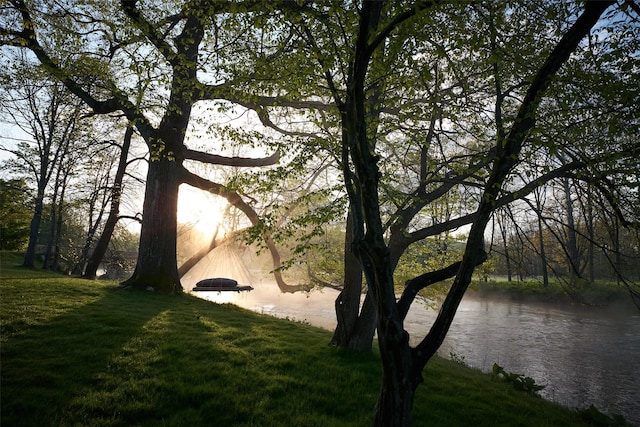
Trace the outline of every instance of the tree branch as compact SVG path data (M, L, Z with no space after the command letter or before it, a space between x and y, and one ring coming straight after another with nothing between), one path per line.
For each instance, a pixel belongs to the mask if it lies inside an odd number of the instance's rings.
M67 74L45 50L40 44L35 33L35 24L27 7L24 0L13 0L13 5L21 15L23 24L23 31L11 31L10 33L19 38L20 47L26 47L32 51L45 69L66 86L68 90L79 98L97 114L105 114L120 111L124 112L129 120L136 123L136 127L146 141L154 129L144 116L136 111L135 105L130 102L125 95L114 86L112 90L112 98L101 101L93 96ZM4 29L0 33L6 33L9 31Z
M403 292L397 303L398 310L401 317L404 320L415 297L419 291L433 284L437 283L455 276L461 264L461 260L441 269L428 272L407 281ZM476 259L476 267L487 260L487 253L482 250L482 255Z
M335 110L336 106L321 101L309 100L294 100L280 96L265 96L249 94L235 89L233 82L228 82L217 85L203 84L200 88L198 100L210 100L221 99L238 104L250 109L255 110L260 107L287 107L297 109L311 109L323 111Z
M312 137L316 138L317 134L308 133L296 131L290 131L283 129L277 125L272 121L266 108L261 106L256 106L255 110L261 122L264 126L272 129L284 135L288 136L297 137ZM249 108L247 105L244 106Z
M532 80L509 133L504 140L497 140L495 162L476 213L476 217L470 231L462 261L454 282L442 305L439 313L429 332L416 348L414 354L422 368L441 345L450 327L458 307L469 285L477 260L482 255L478 252L483 248L486 226L496 206L497 199L506 178L518 160L527 134L534 127L538 108L544 93L554 76L597 22L604 11L611 5L614 1L592 1L586 2L584 11L558 42Z
M393 31L402 23L408 20L415 15L423 10L427 9L441 2L439 1L428 0L430 1L417 1L412 8L397 15L374 37L368 45L367 49L370 54L382 43L386 40Z
M151 23L147 20L144 17L136 6L137 0L121 0L120 4L125 14L132 20L134 24L144 35L158 50L169 63L173 66L175 66L176 53L171 45L167 42L165 37L159 34Z
M496 200L495 205L496 209L511 203L516 200L523 199L537 188L554 179L564 177L575 177L574 171L584 166L583 162L575 161L563 165L556 169L538 177L517 190L505 194ZM466 225L471 224L476 218L475 212L457 218L420 229L408 234L405 240L410 244L428 237Z
M180 182L184 183L208 192L225 198L233 206L243 212L254 226L259 225L261 222L259 215L249 204L245 202L237 192L229 190L226 186L208 180L192 173L183 167L179 169L179 175ZM288 285L282 277L281 270L282 267L280 255L275 243L269 234L265 233L264 239L272 257L273 264L274 268L273 273L279 288L283 292L295 292L307 289L303 286L296 286Z
M240 167L252 167L267 166L277 164L280 159L280 154L279 150L270 156L261 158L229 157L211 154L204 152L189 149L185 148L183 152L183 158L209 164L229 166Z

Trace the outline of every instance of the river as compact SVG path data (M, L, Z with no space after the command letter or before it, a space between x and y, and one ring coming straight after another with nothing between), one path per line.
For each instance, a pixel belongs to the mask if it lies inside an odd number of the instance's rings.
M599 308L517 301L504 298L485 297L469 294L463 300L448 335L439 352L442 357L460 360L470 366L489 373L496 362L507 371L525 375L546 386L540 393L544 398L574 408L585 408L592 404L605 413L623 415L627 421L640 426L640 313L631 303L622 307ZM199 292L197 296L220 303L231 303L258 312L307 323L332 330L336 324L333 304L338 292L330 289L308 293L282 294L273 283L254 284L255 289L250 292ZM424 335L438 313L422 304L415 303L408 314L405 327L415 341Z

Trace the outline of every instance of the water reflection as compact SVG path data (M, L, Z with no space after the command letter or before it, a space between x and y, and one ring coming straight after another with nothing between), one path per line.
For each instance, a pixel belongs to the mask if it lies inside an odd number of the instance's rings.
M445 359L454 353L469 365L487 371L491 370L493 363L498 363L507 371L531 376L538 384L548 385L540 392L542 396L570 407L586 407L593 404L605 413L621 414L629 421L640 425L640 390L638 386L640 375L640 314L632 309L617 309L590 308L519 302L506 299L485 298L469 295L462 302L450 331L439 352ZM254 285L254 292L215 292L199 293L200 297L220 303L232 303L257 312L307 323L332 330L335 326L334 302L338 292L330 289L308 293L281 294L274 283L264 282ZM436 316L436 312L421 304L414 304L407 317L406 326L414 342L424 336Z
M255 280L251 283L255 290L248 292L201 292L193 293L200 297L218 303L231 303L256 312L306 323L326 329L334 329L336 324L334 308L334 302L339 292L332 289L318 290L308 293L301 292L295 293L282 293L274 282L257 282ZM190 289L187 283L184 288Z
M469 297L464 300L441 352L447 354L451 351L464 356L469 365L488 371L495 361L508 371L524 374L547 386L540 394L545 397L571 407L584 407L594 403L603 412L623 414L630 421L640 423L640 393L637 382L640 372L640 316L633 311L563 306L561 307L504 300L491 300Z

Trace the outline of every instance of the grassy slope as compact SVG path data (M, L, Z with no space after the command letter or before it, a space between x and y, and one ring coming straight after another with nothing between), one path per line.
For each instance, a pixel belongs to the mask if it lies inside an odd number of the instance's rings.
M186 295L171 296L117 290L115 284L57 276L10 267L20 261L3 252L0 275L1 377L1 426L70 425L103 426L361 426L369 424L380 381L379 355L360 356L326 346L331 332L258 314L230 306L221 306ZM515 390L489 376L440 358L429 363L415 401L414 426L560 426L582 425L577 413Z

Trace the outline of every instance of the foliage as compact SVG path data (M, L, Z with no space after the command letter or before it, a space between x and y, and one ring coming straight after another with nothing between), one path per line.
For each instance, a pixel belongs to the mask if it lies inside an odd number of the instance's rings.
M449 359L455 363L462 366L469 367L469 366L466 361L464 355L460 355L456 353L452 350L450 350L449 355Z
M25 180L19 179L0 179L0 218L2 218L0 225L0 250L19 250L24 248L28 241L29 237L29 229L31 213L31 201Z
M554 178L565 184L569 176L588 172L616 166L615 156L594 154L587 145L539 145L548 129L540 125L547 109L546 99L553 98L557 74L561 80L574 51L579 55L585 50L581 41L590 34L612 2L587 2L582 9L572 5L545 10L547 19L536 19L529 9L532 4L474 3L463 19L451 19L441 26L437 20L451 11L432 2L420 9L415 4L399 10L382 2L362 2L357 33L348 35L346 43L353 49L341 59L349 71L345 80L335 79L322 59L317 64L325 69L327 85L342 117L342 169L354 224L353 250L361 264L376 308L378 340L385 370L373 426L408 426L411 422L411 404L426 364L441 345L477 266L486 260L485 231L497 209L523 197ZM392 276L400 256L411 243L465 224L471 224L461 261L412 277L397 300ZM455 278L436 320L416 347L409 345L403 323L409 306L420 290L450 276ZM405 70L406 54L425 61L425 71L432 76L414 84L423 101L395 104L394 91L384 91L392 82L386 70ZM410 144L393 159L384 140L413 127L411 107L417 104L429 107L426 114L416 116L422 138L405 138ZM416 49L401 49L415 40L402 32L413 25L441 30L417 56ZM461 85L461 89L451 91L464 106L462 110L439 108L440 81ZM552 168L531 168L527 161L547 159L533 154L549 149L571 160L556 162ZM383 127L385 107L407 114L409 120L391 131ZM456 60L448 62L463 71L459 74L436 62L442 50ZM623 141L616 149L626 158L636 147ZM459 209L456 194L465 194L470 202ZM471 24L475 31L454 31L453 37L446 31ZM402 170L394 185L395 172L386 161ZM405 168L402 159L414 159L413 168ZM428 221L431 208L445 207ZM625 111L634 111L636 103L624 103ZM527 49L524 40L534 41L535 49ZM555 30L553 37L535 37ZM444 48L435 41L442 33ZM417 215L425 209L428 218ZM435 157L443 163L429 163ZM569 78L581 77L575 71ZM623 25L634 27L627 19ZM559 121L563 127L574 125Z
M270 5L255 4L250 11L243 5L204 6L198 2L156 4L84 2L81 8L65 2L44 2L42 6L16 0L4 5L0 25L2 52L29 50L33 54L45 72L71 92L96 114L104 115L115 114L126 119L131 127L135 127L147 146L148 165L140 242L141 249L134 275L123 285L145 289L148 285L165 292L180 292L181 288L176 261L177 195L179 186L184 183L224 197L242 211L254 225L261 222L255 209L235 191L188 170L186 163L212 164L240 167L256 167L275 164L281 155L277 152L267 158L251 158L213 154L222 151L223 145L215 142L200 150L192 146L187 135L198 122L190 118L195 104L220 105L238 104L243 111L258 108L248 97L242 84L245 63L250 63L254 55L265 53L263 49L256 49L258 43L266 41L262 31L256 30L266 14L273 12ZM246 147L269 147L267 136L244 142Z
M30 10L45 54L60 62L58 70L40 56L46 70L72 86L75 93L101 112L122 111L146 140L152 159L184 159L188 167L213 162L210 153L241 155L254 150L280 151L282 164L265 172L238 174L224 185L249 200L260 216L250 238L269 236L282 243L299 236L296 253L303 253L309 241L323 231L319 223L343 216L342 209L301 209L288 221L281 221L288 204L304 204L319 196L312 202L337 207L339 178L325 188L305 189L302 195L293 193L324 162L340 167L340 119L333 95L345 93L358 7L356 3L345 5L336 3L225 5L195 11L191 2L127 6L86 2L78 12L65 3L51 2L48 8ZM447 4L422 11L389 34L383 51L372 60L365 93L374 108L370 111L372 144L380 153L382 215L386 227L401 249L393 253L394 262L411 243L455 229L454 221L472 213L489 169L488 155L494 140L512 123L527 80L579 10L578 5L528 2L509 4ZM578 180L610 174L621 187L633 188L632 166L625 152L633 148L632 135L637 114L632 72L637 66L637 36L628 16L611 7L605 25L599 26L557 77L540 109L539 128L533 131L502 192L505 197L525 197L536 178L558 178L559 155L580 160L593 174L576 174ZM3 43L38 50L24 34L9 28L22 22L16 12L23 3L16 0L5 8ZM162 122L180 116L185 144L172 144L153 132ZM180 57L179 38L187 45L195 40L181 27L191 15L190 28L202 38L199 58ZM411 1L389 3L382 22L413 7ZM614 190L612 198L628 213L629 192ZM199 82L186 77L183 68L198 70ZM606 136L615 137L616 154L609 156L611 142ZM171 93L183 98L183 106L172 101ZM407 210L414 202L417 209L411 215ZM585 130L582 123L599 123Z
M492 372L495 377L501 377L505 381L513 385L516 390L524 391L529 394L534 395L539 391L545 388L545 385L540 385L535 383L535 380L530 377L524 376L520 374L506 372L503 368L496 363L495 362L492 368Z
M310 271L314 278L326 283L335 284L342 284L344 279L344 245L345 234L341 226L331 226L329 225L325 227L324 234L314 247L307 251L306 258L306 263Z
M74 202L73 186L85 160L92 157L86 150L91 131L82 116L86 111L79 100L66 89L63 84L50 76L29 57L19 54L9 55L9 66L2 70L2 92L3 116L26 137L16 139L9 138L0 145L0 149L10 155L7 163L14 176L23 177L30 184L27 188L33 199L29 239L24 264L32 267L37 243L45 245L45 268L65 268L59 248L69 244L63 240L62 231L66 221L65 215L69 210L67 205Z
M493 249L496 261L495 274L507 275L505 247L510 259L512 276L517 276L519 280L529 277L542 276L543 262L552 274L567 281L583 279L590 282L623 278L634 281L639 275L638 262L640 242L637 229L623 227L617 219L611 216L604 201L592 199L596 196L578 185L570 188L578 195L572 199L573 209L573 231L575 235L578 257L576 261L577 277L572 278L572 270L567 249L567 237L570 231L567 219L566 201L553 196L555 189L547 185L545 202L539 214L541 218L542 235L537 227L538 213L531 209L532 203L516 204L510 208L510 219L504 236L499 236L495 239ZM541 257L543 248L545 257Z
M441 269L458 260L464 251L464 238L447 236L445 235L422 240L409 247L402 257L395 272L395 276L399 278L401 283L420 274L421 272Z

